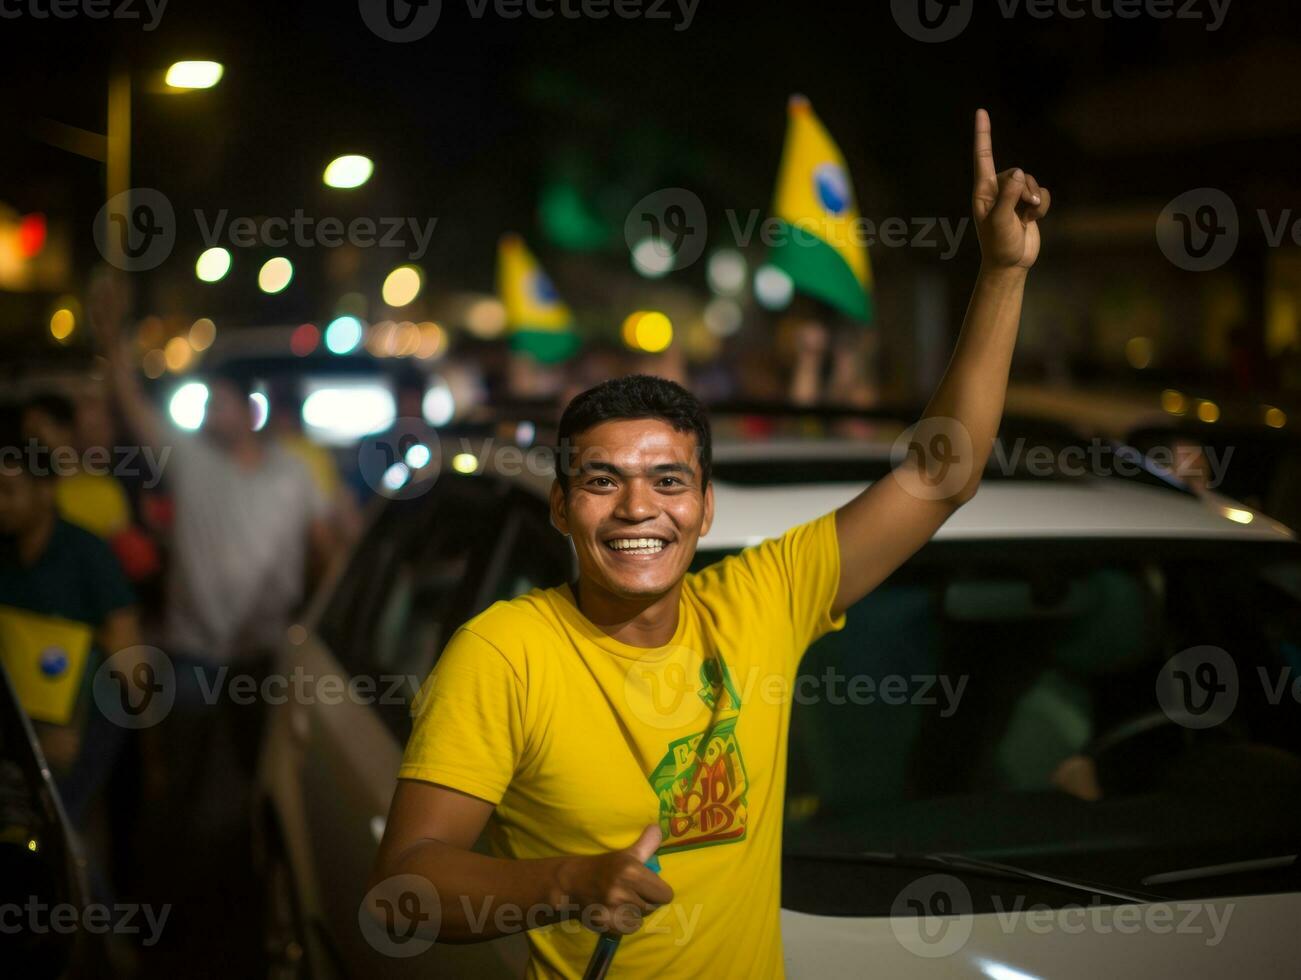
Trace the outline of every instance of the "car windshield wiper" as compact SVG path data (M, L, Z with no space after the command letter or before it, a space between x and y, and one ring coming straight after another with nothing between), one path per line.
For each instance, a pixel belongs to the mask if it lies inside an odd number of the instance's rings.
M783 855L792 859L881 865L967 872L987 877L999 877L1023 881L1034 881L1088 894L1104 896L1128 904L1138 904L1164 901L1163 896L1139 892L1121 892L1112 888L1081 880L1069 879L1016 866L958 854L943 853L901 854L886 852L853 852L839 853L789 852Z

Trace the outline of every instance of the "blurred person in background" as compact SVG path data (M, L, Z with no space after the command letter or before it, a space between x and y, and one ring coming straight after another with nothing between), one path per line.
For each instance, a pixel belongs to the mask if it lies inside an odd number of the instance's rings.
M24 407L22 419L23 436L61 454L60 463L65 455L71 466L68 472L61 471L56 490L56 500L60 516L106 540L110 540L128 527L131 521L130 505L125 490L105 464L102 472L88 471L80 464L87 447L78 439L77 412L72 400L59 393L44 392L28 400ZM107 453L108 447L99 447Z
M111 391L127 423L144 446L171 449L165 472L174 500L161 641L175 669L176 702L164 724L170 810L194 817L201 829L213 834L241 826L260 735L261 703L237 704L220 689L231 665L257 678L266 671L270 650L281 641L307 591L307 584L323 572L332 551L327 502L301 460L255 430L248 382L230 373L218 373L208 378L209 395L200 433L193 435L172 428L142 390L123 325L127 300L121 283L102 275L91 287L90 319L108 357Z
M15 453L17 431L5 440L0 466L0 656L38 735L72 825L83 828L89 807L110 772L124 733L91 707L90 686L101 659L136 646L139 641L133 594L120 565L103 539L59 516L58 483L49 448L28 441Z
M22 411L23 436L51 449L59 465L56 500L60 516L108 541L129 580L136 584L157 573L159 566L158 550L152 538L136 523L127 490L112 468L115 460L110 414L102 399L80 406L62 393L48 392L29 398Z
M343 480L337 460L329 450L310 439L303 431L301 414L302 404L295 383L290 378L278 378L268 386L268 415L265 431L287 451L303 463L316 486L318 493L327 503L328 511L325 522L331 538L330 549L336 550L355 539L361 528L361 514L357 498Z

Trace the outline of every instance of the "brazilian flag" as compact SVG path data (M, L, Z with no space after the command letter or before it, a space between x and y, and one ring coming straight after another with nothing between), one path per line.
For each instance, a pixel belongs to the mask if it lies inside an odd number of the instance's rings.
M504 306L511 349L531 356L542 363L556 363L571 357L579 348L579 338L574 331L571 311L560 298L554 286L519 235L508 234L499 239L497 285L499 297Z
M855 320L870 324L873 314L873 279L866 248L857 242L861 232L860 215L844 158L803 95L789 99L787 132L777 182L773 214L782 224L781 233L770 253L768 262L789 274L796 288L825 302Z

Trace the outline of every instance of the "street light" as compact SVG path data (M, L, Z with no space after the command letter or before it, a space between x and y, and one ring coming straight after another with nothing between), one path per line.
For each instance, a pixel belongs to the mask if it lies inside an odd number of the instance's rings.
M41 133L44 141L78 155L104 163L106 176L106 199L111 200L131 190L131 158L132 82L130 73L125 66L120 65L112 71L109 79L107 107L107 131L105 135L48 119L42 120ZM210 61L180 61L170 66L165 77L166 85L177 93L214 87L225 73L221 63ZM122 246L117 236L108 236L107 246L116 254ZM123 201L120 206L123 213L130 213L129 201Z
M197 60L195 61L180 61L171 65L165 74L165 84L171 88L183 90L208 89L214 87L220 80L224 72L224 67L220 62Z

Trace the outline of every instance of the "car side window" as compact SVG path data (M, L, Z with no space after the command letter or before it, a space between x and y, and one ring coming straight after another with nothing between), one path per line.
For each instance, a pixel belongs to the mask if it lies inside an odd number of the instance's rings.
M429 494L419 498L392 501L367 533L318 627L319 635L350 675L409 673L423 678L446 637L464 620L500 536L506 486L496 478L445 476Z
M506 485L491 476L460 480L458 489L441 500L421 540L416 540L394 563L366 630L368 641L363 658L352 668L354 674L374 678L380 715L399 738L405 739L410 729L409 704L455 630L481 609L486 579L507 544L505 509Z
M536 588L548 588L558 586L571 578L575 568L572 550L566 539L549 524L545 504L520 494L513 499L507 530L508 546L500 556L485 583L486 590L482 602L484 607L496 601L513 599Z

